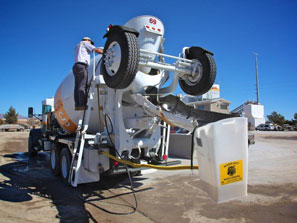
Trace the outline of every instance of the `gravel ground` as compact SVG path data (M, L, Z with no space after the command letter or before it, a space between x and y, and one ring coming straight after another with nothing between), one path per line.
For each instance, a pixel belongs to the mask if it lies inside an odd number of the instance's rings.
M207 222L297 222L297 132L256 132L256 144L249 147L249 159L248 196L243 198L220 204L213 202L201 188L201 183L199 179L199 171L175 171L171 172L159 171L142 175L134 178L134 185L139 209L133 214L129 214L136 205L126 176L122 175L115 177L107 177L96 183L81 185L75 188L65 185L58 177L54 177L49 169L49 154L40 152L36 158L29 158L26 152L28 132L0 132L0 222L10 223L27 222L124 222L146 223L155 222L161 223L170 222L186 223ZM183 163L189 163L189 160L182 160Z

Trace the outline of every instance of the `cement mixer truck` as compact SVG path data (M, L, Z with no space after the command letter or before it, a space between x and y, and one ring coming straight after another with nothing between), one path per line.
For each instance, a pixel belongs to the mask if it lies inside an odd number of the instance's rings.
M61 175L62 179L75 187L79 184L98 181L102 175L126 172L134 164L169 165L168 159L168 149L170 126L178 126L192 132L207 124L231 117L232 115L209 112L195 109L186 105L177 97L172 95L178 84L186 94L195 95L201 95L207 92L213 85L216 75L216 66L212 52L200 47L183 47L180 56L165 55L163 46L165 29L160 19L154 16L140 16L130 20L123 25L110 25L104 37L106 39L103 56L99 55L94 56L89 67L88 102L88 108L84 111L75 111L73 95L74 89L74 79L72 71L67 75L58 88L54 98L47 98L42 103L42 127L31 131L29 136L28 151L31 156L35 156L39 150L50 151L50 166L54 175ZM34 115L33 108L29 108L29 118ZM128 169L123 165L124 161L129 162ZM175 62L170 63L166 62L168 58ZM133 171L140 171L134 167Z

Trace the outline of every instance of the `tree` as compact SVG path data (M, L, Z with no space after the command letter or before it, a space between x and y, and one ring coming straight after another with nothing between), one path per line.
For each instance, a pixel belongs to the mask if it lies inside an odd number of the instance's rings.
M0 125L4 124L4 122L1 118L0 121Z
M294 115L294 118L297 122L297 111Z
M275 124L282 125L284 124L286 120L285 119L283 115L277 113L277 112L274 111L270 114L272 115L267 115L268 120Z
M15 110L12 106L10 106L9 110L6 114L5 112L4 118L7 120L5 122L9 124L13 124L17 123L18 119L18 115Z
M294 125L294 120L293 119L291 120L285 120L285 123L283 124Z

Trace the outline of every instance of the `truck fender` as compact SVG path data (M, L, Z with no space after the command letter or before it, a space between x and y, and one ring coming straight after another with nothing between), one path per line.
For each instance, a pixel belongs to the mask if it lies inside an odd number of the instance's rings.
M127 32L135 34L137 38L139 36L139 32L132 28L124 26L115 25L111 25L108 30L107 33L102 37L105 38L109 37L110 34L114 32Z
M209 53L212 57L214 54L208 50L201 47L196 47L195 46L185 49L185 54L187 59L193 59L198 57L199 59L200 55L208 53L208 55Z

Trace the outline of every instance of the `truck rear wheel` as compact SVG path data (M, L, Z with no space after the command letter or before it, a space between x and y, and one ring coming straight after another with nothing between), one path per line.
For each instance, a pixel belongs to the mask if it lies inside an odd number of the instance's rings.
M60 175L60 148L58 148L57 144L53 143L51 144L50 157L50 164L52 173L56 176Z
M71 155L68 148L63 148L61 152L60 160L61 164L60 162L61 168L61 174L63 181L68 182L69 173L71 162Z
M34 149L33 144L33 139L32 135L29 135L28 142L28 152L30 157L38 156L37 155L38 152Z
M214 83L216 76L216 66L215 61L210 53L199 47L190 47L186 52L186 58L189 59L196 59L201 63L202 67L202 74L201 78L197 79L195 77L191 77L191 75L185 75L183 78L179 79L179 82L180 86L185 93L196 96L201 95L205 93L211 88Z
M103 57L102 69L104 80L108 87L116 89L123 89L127 87L131 84L135 77L138 70L139 58L139 48L137 38L134 33L126 32L114 32L109 35L104 48Z

